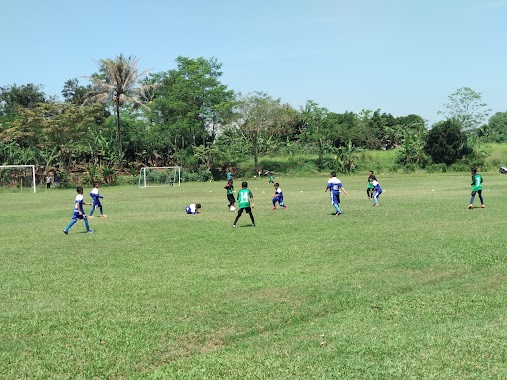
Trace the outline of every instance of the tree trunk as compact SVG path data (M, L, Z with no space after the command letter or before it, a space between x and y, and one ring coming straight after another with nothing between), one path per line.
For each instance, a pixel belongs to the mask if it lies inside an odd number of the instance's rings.
M258 171L258 158L257 139L257 135L256 133L253 137L252 141L252 145L254 157L254 168L256 174Z
M119 102L117 99L116 104L116 120L117 124L118 144L118 148L120 164L120 170L124 169L123 168L123 156L122 141L120 123L120 111Z

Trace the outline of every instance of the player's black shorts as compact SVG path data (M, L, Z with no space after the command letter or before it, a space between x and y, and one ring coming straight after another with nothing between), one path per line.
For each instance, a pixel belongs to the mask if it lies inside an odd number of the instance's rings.
M238 215L242 215L243 211L244 211L249 214L251 213L251 207L248 207L244 208L240 208L238 211Z
M482 193L482 190L476 190L478 191L473 191L471 192L471 196L474 196L478 193L480 197Z

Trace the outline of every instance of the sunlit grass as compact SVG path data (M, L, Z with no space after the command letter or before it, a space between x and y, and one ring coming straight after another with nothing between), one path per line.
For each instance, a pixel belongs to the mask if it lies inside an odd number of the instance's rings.
M62 232L72 213L75 190L56 190L17 194L0 193L0 259L0 372L3 378L71 379L142 378L313 379L332 378L355 379L501 379L507 377L507 292L505 222L507 206L503 195L507 176L484 172L486 209L467 210L471 183L468 173L437 175L388 175L378 178L385 190L376 209L366 197L366 174L341 178L350 196L342 196L343 216L334 217L325 189L326 175L299 179L277 176L290 209L271 211L272 187L265 178L248 180L255 197L255 229L244 215L234 230L231 226L235 214L228 210L224 182L192 183L170 188L101 187L104 210L110 217L89 220L96 234L85 234L82 222L78 222L66 237ZM184 205L196 202L203 203L202 215L185 215Z

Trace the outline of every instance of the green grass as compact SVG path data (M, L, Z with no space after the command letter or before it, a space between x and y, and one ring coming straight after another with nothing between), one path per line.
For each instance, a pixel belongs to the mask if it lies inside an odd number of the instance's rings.
M249 180L255 199L256 229L244 214L235 230L231 228L235 213L229 212L223 182L185 184L174 188L101 187L104 208L109 217L89 220L95 234L85 234L81 220L65 235L61 232L70 219L75 191L62 189L19 194L0 193L0 377L7 379L479 379L507 379L507 279L505 221L507 206L504 195L507 176L484 172L486 209L466 210L470 193L470 179L468 173L393 175L378 178L385 190L376 209L366 197L366 176L341 177L350 196L342 196L343 216L335 217L324 188L328 177L297 178L277 177L290 210L270 210L272 187L263 179ZM184 206L195 201L203 204L202 215L185 215Z

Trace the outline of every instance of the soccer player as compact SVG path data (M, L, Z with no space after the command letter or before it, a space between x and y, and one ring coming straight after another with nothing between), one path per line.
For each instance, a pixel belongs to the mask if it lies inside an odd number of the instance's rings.
M483 179L481 175L477 173L477 168L476 170L475 168L471 170L472 180L471 187L472 185L472 190L471 194L470 203L468 207L468 209L472 209L475 195L478 193L481 204L481 208L485 208L483 196L482 198L482 187Z
M341 215L341 210L339 206L340 202L340 191L343 190L344 194L348 195L341 182L336 176L336 172L331 172L330 174L331 178L329 179L326 187L325 192L330 191L330 196L331 202L336 211L334 215Z
M368 186L366 191L367 193L368 199L372 199L373 197L373 187L374 187L372 183L373 180L376 180L376 178L373 171L371 171L369 172L368 181Z
M374 207L378 207L379 206L378 199L382 192L382 189L379 183L375 178L372 182L373 188L373 193Z
M83 193L83 189L80 185L76 189L77 193L78 193L75 199L74 211L71 222L67 226L63 231L66 234L68 234L69 229L76 223L78 219L83 219L85 224L87 234L88 233L92 233L95 231L90 229L86 214L84 213L83 205L91 205L91 203L84 202Z
M200 208L201 210L201 204L197 203L198 204L191 204L186 206L186 213L189 214L197 214L201 213Z
M97 207L100 211L100 217L107 217L107 215L103 213L103 208L100 199L104 197L99 194L99 183L95 182L94 187L90 193L90 195L93 201L92 204L92 208L90 212L89 218L95 218L93 217L93 213Z
M272 199L272 201L273 205L272 210L276 210L276 202L278 202L280 206L286 209L288 209L288 207L284 204L284 200L283 193L280 187L279 188L279 183L276 183L274 184L275 192Z
M234 180L230 179L224 189L226 189L227 198L229 203L227 207L229 208L235 204L234 191L233 181Z
M239 207L237 215L235 219L232 227L235 228L238 220L244 211L249 214L253 227L256 227L255 223L254 218L252 211L254 207L254 201L253 194L248 188L248 184L246 181L242 183L242 189L238 191L237 199L238 201L238 207Z

